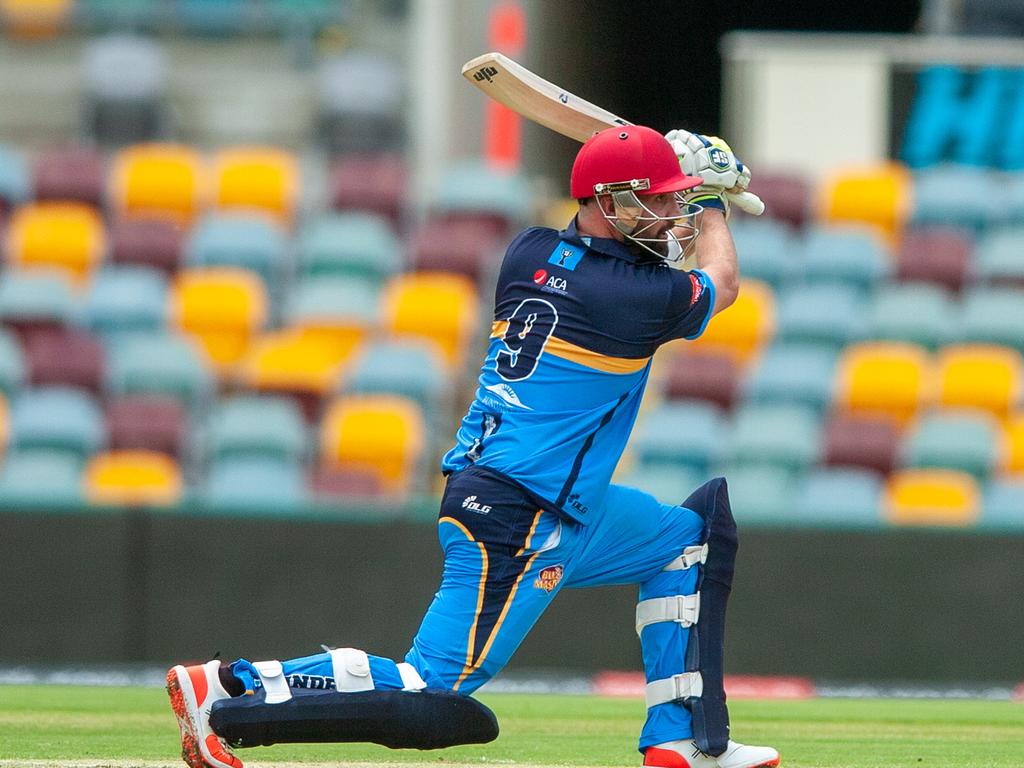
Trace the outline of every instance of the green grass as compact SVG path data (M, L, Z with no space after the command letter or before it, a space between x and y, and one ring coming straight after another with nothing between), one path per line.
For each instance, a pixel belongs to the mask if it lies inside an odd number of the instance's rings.
M782 751L784 766L795 768L937 768L1021 766L1024 762L1024 704L1006 702L824 699L809 701L735 701L731 707L734 737L744 742L772 744ZM503 731L497 742L430 752L394 751L371 745L283 745L239 751L248 766L286 762L343 764L352 763L418 762L442 765L512 763L530 765L638 766L640 760L634 742L644 713L642 701L570 696L495 695L481 697L497 714ZM177 727L161 688L116 688L0 686L0 765L11 766L20 761L82 761L175 765L178 752Z

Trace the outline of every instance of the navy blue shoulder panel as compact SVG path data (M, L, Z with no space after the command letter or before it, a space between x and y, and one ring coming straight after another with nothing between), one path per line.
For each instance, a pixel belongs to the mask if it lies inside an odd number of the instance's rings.
M501 267L495 293L495 320L503 320L512 316L517 306L525 299L541 297L555 306L559 319L554 335L562 340L601 354L625 358L645 358L651 356L659 345L671 339L688 337L698 334L710 309L712 291L701 285L705 275L671 269L661 262L637 263L589 248L580 240L573 238L563 239L557 230L535 226L520 233L510 244Z

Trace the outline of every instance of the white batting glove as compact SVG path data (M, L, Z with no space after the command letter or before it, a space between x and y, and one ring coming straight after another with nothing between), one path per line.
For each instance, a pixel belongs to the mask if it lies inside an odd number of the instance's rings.
M736 194L746 190L751 178L750 169L737 158L727 143L718 137L697 134L676 128L665 135L679 158L681 169L688 175L701 178L704 182L701 188L706 191L729 192Z

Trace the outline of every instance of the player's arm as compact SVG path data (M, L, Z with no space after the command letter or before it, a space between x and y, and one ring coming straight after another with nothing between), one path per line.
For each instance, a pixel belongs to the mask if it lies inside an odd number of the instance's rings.
M709 277L715 288L714 295L715 301L711 311L711 317L733 304L739 292L739 268L735 246L723 210L707 206L702 214L700 234L695 243L697 266Z

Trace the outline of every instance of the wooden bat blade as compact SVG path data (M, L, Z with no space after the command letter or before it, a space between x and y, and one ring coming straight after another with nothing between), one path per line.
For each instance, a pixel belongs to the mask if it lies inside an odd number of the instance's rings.
M490 97L528 119L570 138L583 142L602 129L617 125L629 125L629 122L560 88L499 53L493 52L481 55L467 62L462 69L463 76L472 84Z

